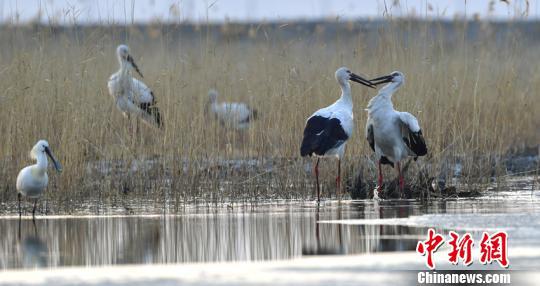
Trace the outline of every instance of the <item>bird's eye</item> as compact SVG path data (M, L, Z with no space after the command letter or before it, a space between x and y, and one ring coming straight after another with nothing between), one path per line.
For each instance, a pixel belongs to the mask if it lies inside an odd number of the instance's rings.
M351 71L349 70L347 70L347 73L351 73Z

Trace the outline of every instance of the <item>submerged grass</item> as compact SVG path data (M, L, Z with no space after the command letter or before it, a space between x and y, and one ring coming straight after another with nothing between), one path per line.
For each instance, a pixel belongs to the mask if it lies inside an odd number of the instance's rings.
M344 66L372 78L398 69L406 74L405 86L392 98L396 109L411 112L419 118L430 153L411 166L411 170L422 168L432 176L454 176L454 164L459 163L461 182L480 183L506 173L503 160L507 154L539 143L540 78L538 46L531 35L512 30L512 22L503 28L487 23L448 23L399 20L379 23L330 23L326 24L194 26L189 34L182 26L78 27L67 28L3 26L0 35L0 183L2 203L16 200L15 181L18 171L29 163L28 152L38 139L47 139L65 168L61 176L50 171L50 185L46 194L55 212L70 212L76 203L84 201L109 202L121 201L126 197L140 197L179 208L183 203L198 202L217 203L231 200L251 202L264 199L301 199L313 196L310 159L299 159L299 145L305 120L313 111L336 100L340 92L333 75L337 67ZM138 136L130 136L130 123L115 108L106 86L108 76L117 70L115 47L122 42L128 44L145 77L144 81L153 89L165 120L164 132L143 126ZM371 151L363 135L366 116L364 108L376 91L353 84L355 133L348 144L344 163L345 179L351 185L358 173L372 181L375 177L375 166L370 159ZM247 132L226 131L203 112L210 87L221 92L220 100L247 102L259 110L259 118ZM334 160L326 160L322 165L323 195L333 193Z

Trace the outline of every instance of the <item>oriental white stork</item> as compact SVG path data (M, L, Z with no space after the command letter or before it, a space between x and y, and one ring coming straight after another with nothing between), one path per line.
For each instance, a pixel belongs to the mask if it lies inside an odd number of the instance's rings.
M219 95L217 91L212 88L208 93L208 101L206 111L210 112L223 126L234 129L238 130L242 130L248 128L251 122L257 118L257 111L249 106L245 103L239 102L218 102L217 99Z
M378 186L374 193L374 198L378 198L378 192L381 191L383 178L381 168L381 164L386 164L390 165L396 169L399 181L399 187L402 195L404 187L404 181L400 164L403 160L410 156L416 160L418 156L423 156L427 154L427 147L420 127L417 119L411 113L396 111L393 107L392 100L392 96L404 82L405 78L403 73L396 71L388 75L370 80L374 85L389 83L381 88L378 94L370 100L367 107L368 117L366 127L366 137L372 150L375 152L378 165Z
M355 74L345 67L341 67L335 73L335 77L341 88L341 97L331 105L318 110L307 119L300 151L302 157L316 155L317 159L314 169L316 180L317 200L320 201L320 193L318 165L320 157L337 157L338 161L338 174L336 180L336 184L339 196L341 193L340 162L345 150L345 144L352 134L354 128L353 115L353 105L349 80L359 83L372 88L376 87L371 82Z
M115 99L116 107L128 118L132 115L139 117L147 124L159 127L163 127L163 119L159 109L156 104L156 99L152 91L141 81L132 76L132 70L135 70L142 78L143 76L130 53L127 45L119 45L117 48L117 55L120 67L116 73L112 74L108 82L108 89L111 96Z

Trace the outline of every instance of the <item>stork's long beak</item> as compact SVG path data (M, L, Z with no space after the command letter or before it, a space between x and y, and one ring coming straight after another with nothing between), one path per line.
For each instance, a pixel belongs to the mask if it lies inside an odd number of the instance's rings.
M128 55L127 60L133 67L136 71L141 77L142 78L144 78L142 74L131 55Z
M383 84L384 83L391 82L393 78L394 77L390 75L386 75L384 76L378 77L370 80L371 83L375 85Z
M361 84L372 88L375 88L375 85L368 80L356 74L352 73L350 73L350 80Z
M58 172L62 172L62 167L55 157L54 156L51 151L50 148L46 147L45 146L45 151L48 156L49 156L52 161L55 168Z

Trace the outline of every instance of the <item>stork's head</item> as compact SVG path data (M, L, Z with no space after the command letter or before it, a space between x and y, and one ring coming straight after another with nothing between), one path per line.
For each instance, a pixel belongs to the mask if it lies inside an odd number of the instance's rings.
M210 89L208 93L209 101L212 103L217 101L218 93L215 89Z
M120 62L120 64L125 64L130 68L135 69L136 73L137 72L142 78L143 76L135 62L132 56L130 55L128 46L123 44L117 47L117 55Z
M335 77L339 84L343 86L347 84L349 80L356 82L369 87L374 88L375 86L368 80L350 71L349 69L345 67L340 67L335 73Z
M399 71L395 71L390 74L373 79L369 80L374 84L377 85L390 82L395 84L395 85L399 86L404 83L405 79L405 77L403 73Z
M128 60L127 59L129 55L129 47L126 45L122 44L117 47L117 53L118 57L124 60Z
M403 73L399 71L395 71L391 73L392 78L392 82L401 84L404 83L405 79L405 77Z
M49 156L52 161L54 166L58 172L62 172L62 168L60 164L56 159L50 149L49 144L46 140L39 140L34 146L32 149L30 154L33 159L37 160L40 156L45 156L43 155Z

